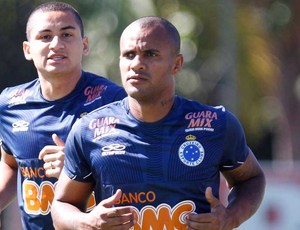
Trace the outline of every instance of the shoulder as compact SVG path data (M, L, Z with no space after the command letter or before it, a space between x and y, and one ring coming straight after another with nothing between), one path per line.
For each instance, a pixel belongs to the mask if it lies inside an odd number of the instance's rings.
M115 115L118 114L122 114L125 108L124 107L124 103L125 99L120 100L116 101L104 105L94 110L89 113L84 117L82 118L89 119L90 119L94 117L98 117L102 116L105 117L110 115L111 114Z
M80 123L86 123L86 122L94 119L110 117L116 117L122 114L124 114L124 108L125 110L124 104L124 100L126 99L121 99L123 100L120 100L108 103L97 108L86 114L86 115L79 119Z
M183 111L187 111L188 113L196 115L196 114L207 117L214 116L226 116L231 113L227 111L225 107L221 105L215 106L210 105L201 103L201 102L180 97L177 97L175 104L177 104L174 106L181 107L181 108Z
M179 102L175 111L179 111L185 119L185 120L190 121L190 126L203 125L207 127L216 129L217 128L224 131L228 132L232 132L232 130L238 130L242 131L242 127L240 122L235 114L228 110L222 105L216 106L209 105L198 102L198 101L181 98L178 98Z
M85 86L84 93L88 95L92 93L92 94L96 94L98 93L99 95L103 93L110 96L108 97L113 100L118 100L122 99L127 95L123 87L102 76L97 75L89 72L83 72L83 78L85 82ZM109 99L106 103L110 102Z
M103 106L100 107L88 113L88 114L81 118L76 121L72 129L79 130L81 130L80 133L82 132L84 133L86 129L90 130L91 131L98 128L109 126L114 123L117 122L120 118L121 115L122 117L125 113L124 108L124 98L123 100L112 102Z
M6 105L10 106L22 104L25 104L27 100L31 98L35 95L39 93L40 87L40 83L38 79L34 79L36 80L15 86L5 88L1 93L0 100L2 105Z
M35 80L18 85L4 88L0 95L11 96L12 96L16 94L18 95L23 94L29 91L40 87L40 84L38 79L33 79Z

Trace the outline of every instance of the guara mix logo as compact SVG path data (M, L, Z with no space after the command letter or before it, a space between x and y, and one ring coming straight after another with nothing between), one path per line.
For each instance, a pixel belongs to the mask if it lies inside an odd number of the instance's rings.
M26 104L26 99L30 96L32 95L32 91L28 90L29 89L25 89L21 88L23 89L18 89L14 90L9 94L10 100L8 103L9 105L9 107L11 107L15 105L24 104Z
M218 116L216 112L213 112L208 110L206 111L192 112L188 113L185 115L185 119L189 121L189 123L186 130L185 129L186 132L193 131L208 131L213 132L214 130L213 126L212 128L212 123L214 120L218 120Z
M97 86L90 86L86 87L84 91L84 95L86 96L86 100L85 105L91 104L92 103L96 100L100 99L102 95L103 91L105 91L107 88L108 87L104 85L101 85Z
M111 117L105 117L93 119L89 122L89 126L88 126L91 131L92 129L94 133L93 137L93 141L95 141L104 136L110 135L116 133L116 125L120 123L120 119L113 116L109 116Z

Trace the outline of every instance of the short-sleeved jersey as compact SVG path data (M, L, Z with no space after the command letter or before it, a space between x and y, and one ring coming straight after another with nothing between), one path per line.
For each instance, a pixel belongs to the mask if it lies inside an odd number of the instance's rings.
M14 156L18 164L19 169L18 176L18 202L21 212L23 229L45 229L49 230L54 229L50 213L51 204L54 196L54 189L57 179L46 177L43 167L44 161L38 159L39 152L47 145L54 145L51 135L55 132L64 142L70 130L75 121L95 109L113 101L123 99L126 95L123 88L105 78L86 72L82 72L82 75L75 89L68 95L58 100L51 101L44 99L41 94L40 83L39 79L17 86L4 89L1 94L0 105L0 133L2 141L2 147L8 153Z
M200 213L210 212L210 206L205 197L205 189L210 185L213 189L214 196L218 197L220 178L220 171L233 169L243 164L249 152L241 125L235 116L223 107L213 107L179 97L175 97L174 105L166 117L159 121L151 123L142 122L133 117L129 110L127 98L121 101L112 103L94 111L75 123L67 139L66 148L65 172L71 179L95 184L95 193L97 202L109 197L115 193L117 189L121 189L123 193L118 205L127 206L133 206L138 220L134 229L152 230L161 229L186 229L184 220L186 214L191 212Z

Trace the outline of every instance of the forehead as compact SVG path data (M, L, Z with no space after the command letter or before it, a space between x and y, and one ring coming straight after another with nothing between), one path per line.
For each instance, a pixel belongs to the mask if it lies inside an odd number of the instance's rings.
M79 25L77 24L74 16L71 12L67 11L49 11L45 12L41 11L37 11L31 18L29 22L29 29L31 33L33 32L37 32L47 30L61 29L67 26L71 26L79 29Z
M162 48L169 45L170 44L166 31L159 27L150 27L142 28L138 25L134 25L125 29L121 37L120 44L121 49L128 49L137 47L142 48L157 48L155 49Z

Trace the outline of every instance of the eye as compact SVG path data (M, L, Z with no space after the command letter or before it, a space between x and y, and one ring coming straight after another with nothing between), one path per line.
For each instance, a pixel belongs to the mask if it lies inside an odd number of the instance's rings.
M132 59L137 55L133 52L127 52L123 54L123 57L125 57L129 59Z
M40 38L40 40L45 41L47 41L51 39L51 35L45 34L46 35L42 35L38 38Z
M156 52L152 50L147 50L149 51L145 51L145 56L148 57L154 57L158 56L157 52Z
M68 38L68 37L72 37L72 34L70 33L63 33L63 35L61 36Z

